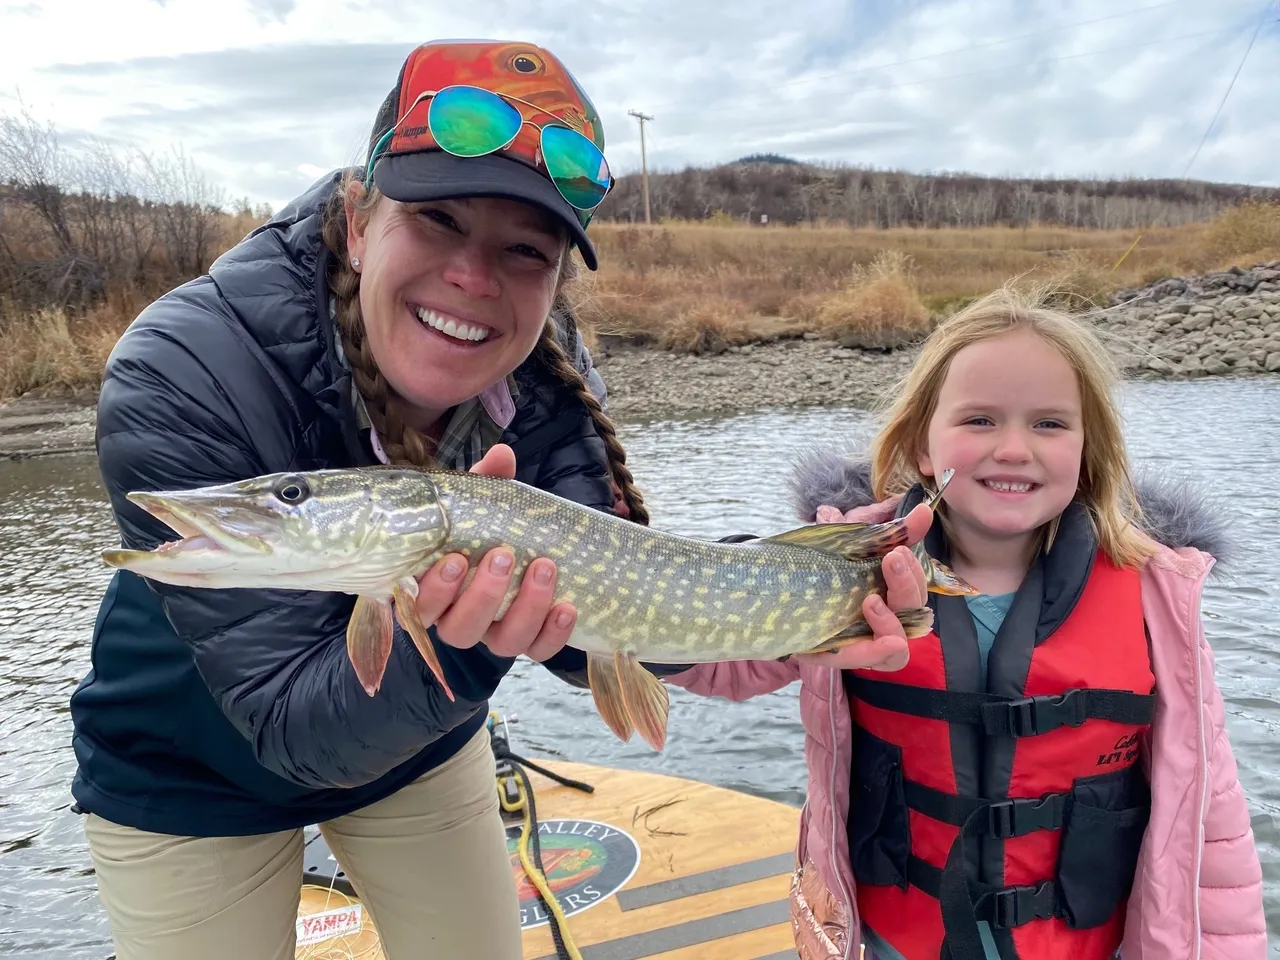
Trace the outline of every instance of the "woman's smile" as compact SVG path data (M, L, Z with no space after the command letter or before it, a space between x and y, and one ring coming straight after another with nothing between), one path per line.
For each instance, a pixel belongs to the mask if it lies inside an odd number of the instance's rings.
M500 336L494 328L475 321L467 321L441 310L410 304L410 312L427 328L442 335L446 340L461 346L475 346Z

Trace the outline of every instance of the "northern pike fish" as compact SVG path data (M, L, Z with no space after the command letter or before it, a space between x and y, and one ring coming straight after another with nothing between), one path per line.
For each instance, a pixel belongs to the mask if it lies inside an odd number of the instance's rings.
M530 561L543 555L557 562L556 600L573 603L579 615L568 645L586 652L590 690L603 721L625 742L635 730L657 751L665 745L669 701L665 685L640 662L685 663L780 658L790 654L834 651L873 635L860 610L868 593L885 591L880 559L907 539L906 522L817 524L746 542L720 543L666 533L579 504L516 481L471 473L384 466L276 474L184 491L132 492L128 499L172 528L181 538L148 551L109 549L101 554L107 564L167 584L206 588L267 588L343 592L357 597L346 633L347 654L366 693L376 695L392 648L395 617L448 695L454 699L415 603L418 577L449 551L477 560L493 547L507 546L516 556L511 582L498 616L506 613ZM916 544L930 592L951 595L977 593ZM897 612L908 637L922 636L932 628L933 612L926 606ZM948 470L928 504L935 508L952 474Z

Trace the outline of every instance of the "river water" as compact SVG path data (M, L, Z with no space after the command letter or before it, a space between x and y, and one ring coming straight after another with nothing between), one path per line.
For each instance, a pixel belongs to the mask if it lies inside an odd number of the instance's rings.
M69 810L69 784L74 771L67 702L87 667L90 632L108 572L98 561L98 551L116 540L92 456L0 463L0 957L105 960L113 954L78 820ZM1161 461L1209 486L1232 516L1240 547L1233 568L1208 585L1203 612L1227 709L1228 724L1263 864L1272 956L1280 957L1280 590L1274 581L1280 558L1276 476L1280 473L1280 380L1133 383L1126 394L1125 413L1130 446L1138 461ZM798 804L805 790L796 686L741 704L701 699L672 688L670 734L665 753L655 756L638 738L621 745L596 716L588 693L563 684L535 665L522 660L500 687L493 706L516 719L509 732L519 753L672 773ZM622 435L633 468L651 506L655 527L711 538L735 532L771 533L796 525L784 484L793 458L814 444L846 444L869 430L866 414L856 409L751 413L727 418L623 424Z

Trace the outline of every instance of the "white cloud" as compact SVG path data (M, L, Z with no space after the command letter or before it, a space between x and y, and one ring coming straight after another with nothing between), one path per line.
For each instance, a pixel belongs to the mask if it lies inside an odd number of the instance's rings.
M604 117L610 160L618 173L639 169L638 128L628 109L652 113L646 146L653 170L720 162L758 151L919 171L951 169L993 174L1177 177L1183 174L1265 10L1263 0L1075 0L793 0L746 0L728 5L717 0L498 0L469 4L389 0L177 0L49 0L0 3L6 38L0 64L0 110L15 106L15 94L71 138L91 134L157 151L178 143L232 195L280 204L324 171L361 158L375 111L413 44L437 37L496 37L543 42L562 58L587 89ZM1279 185L1280 117L1273 108L1272 67L1280 57L1280 16L1271 3L1267 21L1190 175L1207 179Z

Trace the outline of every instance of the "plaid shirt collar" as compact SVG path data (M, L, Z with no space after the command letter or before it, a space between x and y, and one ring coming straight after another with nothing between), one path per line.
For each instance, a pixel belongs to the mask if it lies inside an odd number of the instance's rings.
M458 470L469 470L499 440L515 415L515 401L519 394L514 375L510 375L453 408L437 449L436 460L442 466ZM364 399L356 387L353 379L351 388L353 405L359 429L368 432L371 447L376 457L383 463L390 462L369 419ZM330 296L328 308L330 319L336 320L336 305ZM344 368L350 369L344 350L338 349L338 355Z

